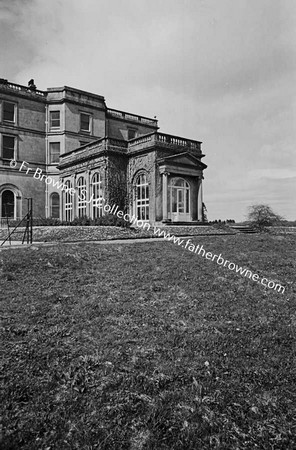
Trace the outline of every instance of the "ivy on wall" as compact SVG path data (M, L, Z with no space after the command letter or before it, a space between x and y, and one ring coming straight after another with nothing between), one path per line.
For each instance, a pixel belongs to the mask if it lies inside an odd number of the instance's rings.
M106 193L107 199L109 204L116 204L121 211L126 211L129 203L129 199L127 193L127 179L126 175L127 167L127 161L126 157L117 154L115 155L110 155L108 158L106 168Z

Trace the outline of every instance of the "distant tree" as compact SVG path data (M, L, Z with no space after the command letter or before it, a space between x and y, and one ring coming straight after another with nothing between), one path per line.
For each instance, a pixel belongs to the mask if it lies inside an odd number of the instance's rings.
M280 225L284 219L283 217L277 214L273 211L269 205L260 204L258 205L254 205L250 206L247 218L250 223L261 231L264 231L268 227L276 225Z
M202 222L208 222L207 215L207 209L205 204L203 201L202 206Z

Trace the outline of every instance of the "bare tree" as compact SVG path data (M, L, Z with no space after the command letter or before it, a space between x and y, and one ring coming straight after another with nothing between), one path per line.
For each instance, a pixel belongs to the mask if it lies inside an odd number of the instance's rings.
M276 225L280 225L284 219L283 217L277 214L273 211L269 205L260 204L258 205L253 205L249 207L248 220L250 224L262 231L266 230L266 227L268 227Z

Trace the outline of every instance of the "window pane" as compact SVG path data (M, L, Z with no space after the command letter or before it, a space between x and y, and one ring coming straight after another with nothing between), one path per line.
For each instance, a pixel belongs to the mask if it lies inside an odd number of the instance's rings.
M49 163L57 163L59 162L60 148L60 143L58 142L54 143L50 143L49 146Z
M2 157L5 159L12 159L14 158L14 154L15 138L10 136L3 136L3 148Z
M14 122L15 120L15 116L14 118L15 112L15 106L13 103L7 102L3 102L3 120L6 121Z
M67 181L66 181L65 185L67 188L67 190L65 192L65 217L66 221L71 221L72 219L72 210L73 208L72 197L69 191L72 189L72 184L69 180Z
M78 217L80 218L86 215L86 181L84 177L82 176L78 179L77 183L78 189Z
M185 193L186 197L186 211L184 212L189 213L189 190L186 190L186 195Z
M54 111L50 112L50 128L59 128L60 126L60 111Z
M173 213L177 212L177 189L172 189L172 211Z
M136 130L132 129L128 129L128 140L132 139L136 137Z
M14 216L14 194L13 192L9 190L5 190L2 194L2 217L6 217L13 218Z
M175 186L180 186L181 187L185 186L185 181L182 179L180 179L175 182Z
M59 194L55 193L53 193L51 197L51 217L54 218L59 218L59 211L60 201Z
M101 174L97 172L93 175L92 180L92 194L93 198L92 202L93 208L93 218L97 218L102 216L103 214L103 195Z
M80 126L81 130L86 131L90 131L90 116L87 114L81 113L80 117L81 121Z

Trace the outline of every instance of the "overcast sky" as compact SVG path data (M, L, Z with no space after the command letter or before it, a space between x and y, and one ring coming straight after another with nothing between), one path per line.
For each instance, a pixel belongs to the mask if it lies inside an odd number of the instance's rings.
M265 202L288 219L296 220L296 126L296 108L295 104L296 84L296 0L0 0L0 77L25 85L33 77L38 89L66 85L103 95L109 107L151 117L158 116L160 131L180 136L203 141L204 161L208 166L204 174L204 200L207 206L209 219L244 219L249 205Z

